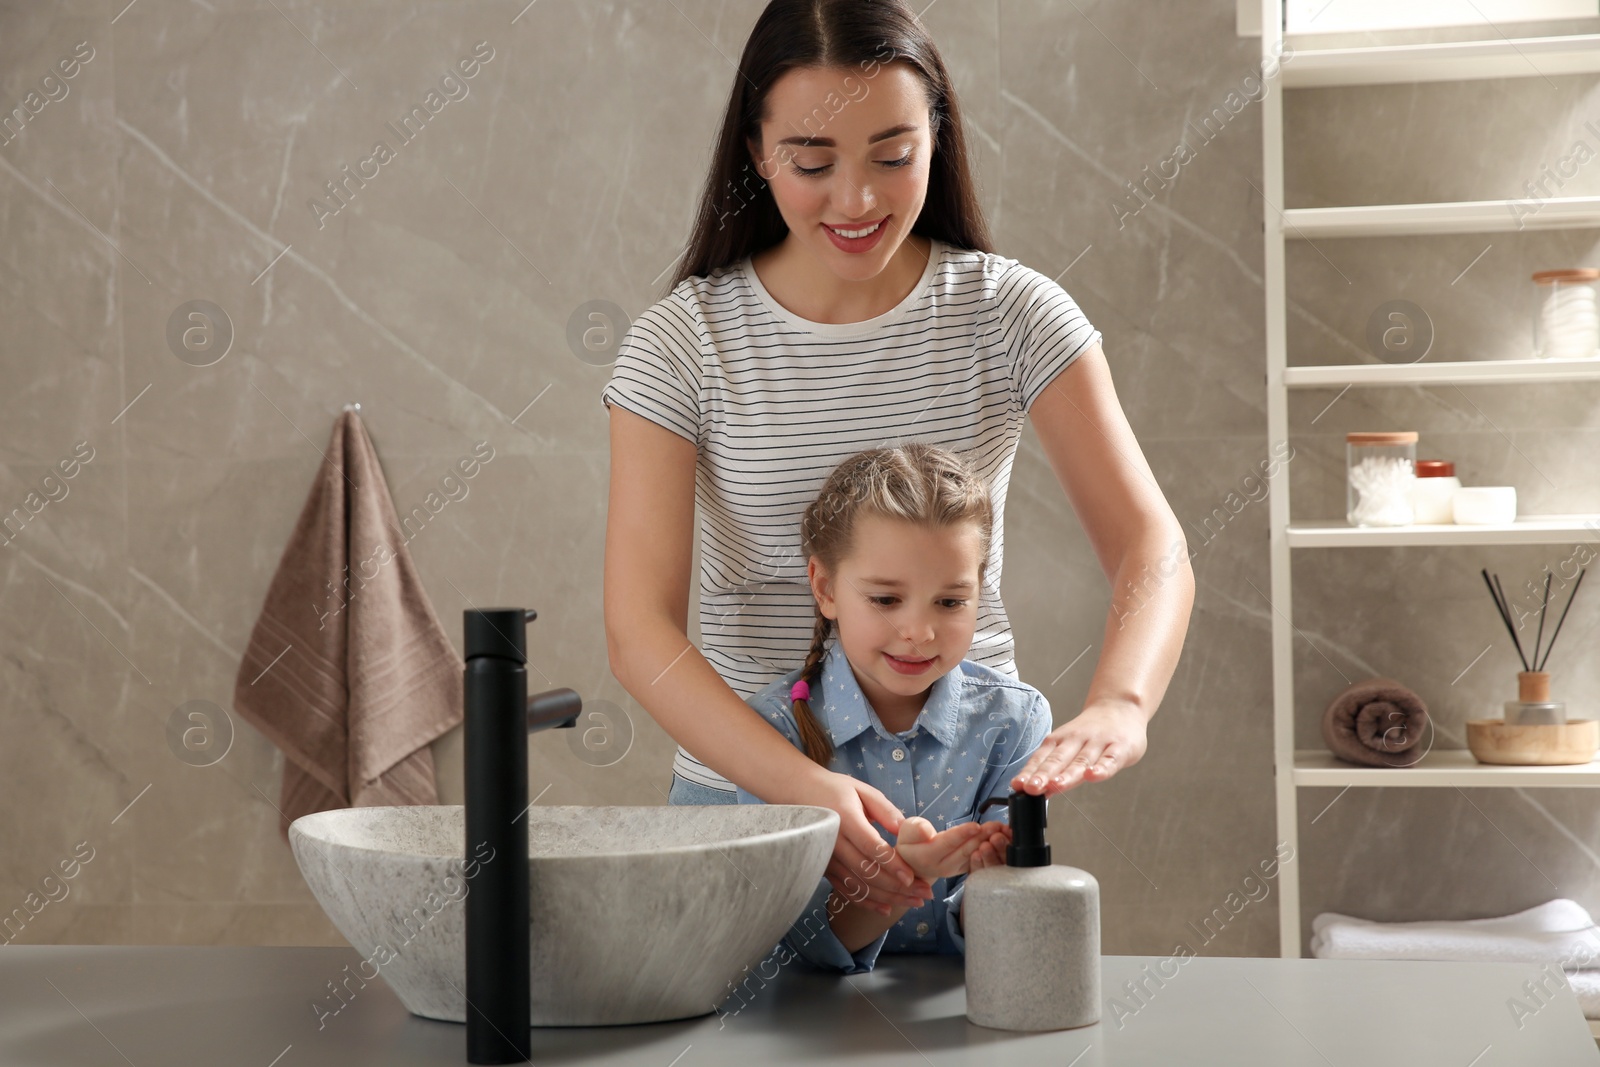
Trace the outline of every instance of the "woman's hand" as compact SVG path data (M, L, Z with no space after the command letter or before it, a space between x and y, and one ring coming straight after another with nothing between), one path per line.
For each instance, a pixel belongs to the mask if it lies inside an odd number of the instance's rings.
M1049 797L1088 781L1100 782L1141 759L1147 748L1146 730L1148 717L1138 706L1122 701L1105 700L1090 703L1078 715L1049 734L1011 783L1011 789Z
M797 802L832 808L840 814L840 829L825 876L842 898L887 915L896 907L916 908L932 897L931 882L919 876L871 824L875 820L891 833L899 833L904 815L876 788L851 776L834 772L825 772L814 789L803 790Z
M932 882L938 879L968 873L980 849L986 849L992 856L996 840L1002 848L1007 838L997 830L1001 823L962 823L937 832L930 821L919 815L903 820L897 839L896 850L920 876Z

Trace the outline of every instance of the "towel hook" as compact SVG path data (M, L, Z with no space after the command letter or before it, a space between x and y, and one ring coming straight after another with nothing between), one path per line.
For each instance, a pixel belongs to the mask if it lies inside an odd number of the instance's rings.
M360 412L361 406L359 402L355 402L351 403L346 403L343 407L343 411L348 412L353 410L359 414Z

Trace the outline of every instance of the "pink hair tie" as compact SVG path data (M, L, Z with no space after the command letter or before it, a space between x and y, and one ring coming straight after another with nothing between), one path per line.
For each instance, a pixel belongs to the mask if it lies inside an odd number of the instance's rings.
M791 700L810 700L810 691L808 683L803 679L795 682L791 689Z

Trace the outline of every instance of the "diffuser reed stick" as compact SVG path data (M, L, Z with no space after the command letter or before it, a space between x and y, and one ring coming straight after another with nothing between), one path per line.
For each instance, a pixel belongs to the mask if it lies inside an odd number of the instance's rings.
M1520 646L1515 627L1511 621L1507 605L1503 600L1503 592L1497 592L1496 579L1492 582L1486 568L1481 572L1499 614L1510 635L1513 639L1514 647L1523 665L1525 671L1531 670Z
M1528 658L1521 647L1516 628L1509 611L1509 604L1497 574L1492 579L1485 568L1481 572L1499 614L1511 637L1525 672L1543 671L1577 591L1586 573L1586 567L1581 569L1564 608L1553 630L1550 644L1543 647L1543 659L1540 658L1544 620L1549 604L1550 575L1547 571L1543 604L1540 609L1540 616L1534 652L1534 665L1530 667Z
M1533 660L1536 668L1539 661L1539 648L1542 637L1542 631L1548 606L1551 574L1547 569L1543 603L1541 607Z
M1498 593L1503 614L1508 626L1516 627L1511 615L1509 599L1505 593L1499 575L1495 574L1493 578ZM1523 654L1518 642L1519 656Z
M1543 671L1543 663L1548 661L1550 652L1555 642L1556 637L1559 633L1567 613L1570 608L1578 587L1581 583L1586 572L1586 567L1581 570L1578 578L1575 583L1572 591L1553 632L1551 644L1546 649L1544 659L1536 669Z

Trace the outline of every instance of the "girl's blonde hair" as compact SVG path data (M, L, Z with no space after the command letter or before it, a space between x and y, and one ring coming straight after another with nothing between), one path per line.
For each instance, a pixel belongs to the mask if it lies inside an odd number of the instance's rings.
M829 476L815 501L806 509L802 521L801 549L805 557L816 556L831 576L837 577L840 563L850 554L860 518L866 514L906 521L932 529L972 523L980 530L979 596L987 564L993 532L993 506L987 484L968 462L954 452L923 442L860 451L840 464ZM833 754L832 742L805 700L793 700L794 717L807 757L824 766L830 765ZM800 678L815 690L834 621L824 615L818 603L812 641Z

